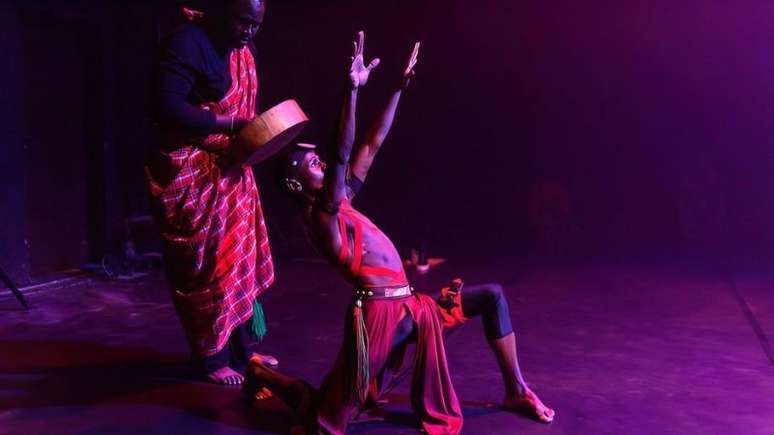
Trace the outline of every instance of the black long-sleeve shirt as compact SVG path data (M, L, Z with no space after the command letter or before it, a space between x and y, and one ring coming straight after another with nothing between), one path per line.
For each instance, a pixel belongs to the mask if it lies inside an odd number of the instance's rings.
M158 120L166 127L181 128L192 134L205 135L213 132L216 120L214 112L199 109L199 104L220 101L231 86L229 63L230 51L217 49L212 40L203 27L190 23L178 27L163 39L160 49L155 89L155 103Z

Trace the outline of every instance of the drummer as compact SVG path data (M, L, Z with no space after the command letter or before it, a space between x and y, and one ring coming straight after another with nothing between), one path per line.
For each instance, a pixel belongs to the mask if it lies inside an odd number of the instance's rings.
M262 338L266 331L262 308L256 300L274 281L273 264L258 192L251 168L238 162L231 146L233 135L256 116L258 90L253 39L263 20L266 7L265 0L212 0L182 10L189 22L171 32L162 42L154 89L154 102L164 146L152 153L146 167L151 195L151 211L162 235L166 274L177 313L190 346L195 367L202 376L217 384L236 385L244 382L243 372L255 341L252 337ZM274 357L262 356L266 364L277 365Z

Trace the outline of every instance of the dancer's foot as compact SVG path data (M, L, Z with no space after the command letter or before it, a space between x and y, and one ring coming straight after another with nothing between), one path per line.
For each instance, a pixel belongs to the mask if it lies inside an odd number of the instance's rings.
M235 371L231 368L227 366L225 366L206 375L209 380L214 383L220 385L241 385L244 381L244 377L239 373Z
M264 386L259 389L252 397L255 401L259 401L268 399L273 397L273 393L268 388Z
M525 388L521 394L512 397L508 397L504 400L503 407L507 410L524 414L536 419L543 423L551 423L555 415L555 411L543 404L537 395L529 388Z
M313 427L315 415L312 411L313 388L305 382L291 378L263 365L259 355L254 355L249 362L246 374L247 378L243 390L248 397L253 396L264 388L268 388L291 409L292 425L302 426L308 429Z
M268 388L279 398L285 402L290 408L300 412L300 415L305 415L312 403L313 388L305 382L289 377L263 365L258 357L255 356L250 360L246 374L247 378L244 388L244 391L249 394L253 391L258 392L264 388Z
M271 390L266 386L264 382L253 374L253 371L248 369L245 374L245 380L242 386L242 390L247 400L252 401L259 401L268 399L274 396Z

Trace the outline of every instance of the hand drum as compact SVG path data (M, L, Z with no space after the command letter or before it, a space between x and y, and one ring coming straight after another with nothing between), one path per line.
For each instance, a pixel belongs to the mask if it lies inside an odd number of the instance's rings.
M307 117L295 100L290 99L282 102L259 115L236 134L237 145L242 147L244 153L247 157L245 163L252 165L266 160L292 141L301 131L308 121Z

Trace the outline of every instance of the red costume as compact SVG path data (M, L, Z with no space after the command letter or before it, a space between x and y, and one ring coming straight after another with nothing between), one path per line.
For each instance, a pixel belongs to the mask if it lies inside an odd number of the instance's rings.
M253 316L253 303L256 297L272 284L274 277L272 260L258 193L252 170L248 165L226 174L218 164L219 154L230 146L230 137L222 134L213 134L200 139L184 138L182 134L166 141L166 148L152 155L147 168L152 198L152 212L163 237L165 265L176 308L193 351L198 356L214 355L224 347L233 329ZM254 117L258 87L253 56L247 47L231 51L230 58L231 87L220 102L207 104L203 108L222 115L250 118Z
M458 434L462 426L462 413L452 384L446 359L443 338L444 323L436 301L427 296L411 292L401 297L383 297L398 289L409 287L403 267L398 270L380 267L361 266L363 226L374 226L368 219L344 201L339 208L338 218L342 246L339 263L347 266L345 273L361 297L351 306L354 316L349 317L343 344L334 367L321 385L317 419L318 428L322 433L339 434L345 433L348 422L365 401L367 393L376 398L386 391L386 383L381 379L386 372L396 377L402 370L405 345L394 355L390 355L397 324L406 315L411 316L416 324L418 333L411 388L412 406L421 419L424 430L430 434ZM369 288L364 285L368 276L389 277L386 288ZM350 248L349 239L354 242Z

